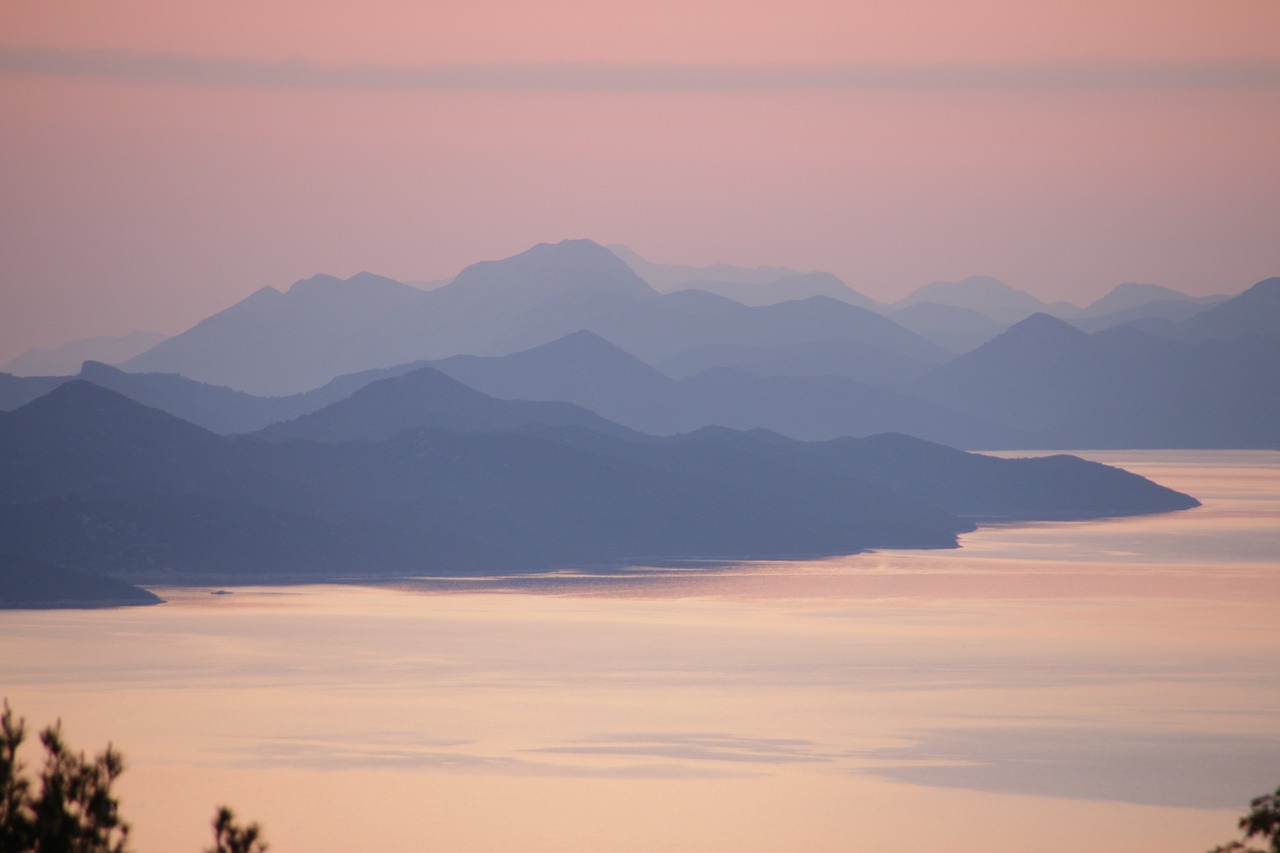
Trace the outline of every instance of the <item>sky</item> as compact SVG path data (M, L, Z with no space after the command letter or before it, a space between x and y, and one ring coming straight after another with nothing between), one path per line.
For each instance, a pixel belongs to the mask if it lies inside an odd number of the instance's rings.
M175 334L257 290L323 272L345 277L365 269L410 282L449 277L471 262L513 255L536 243L583 237L628 246L653 262L784 266L833 272L862 293L891 302L929 281L988 274L1045 299L1088 303L1122 281L1156 282L1195 295L1237 292L1280 269L1280 0L1082 0L1067 2L915 0L629 0L465 0L265 0L112 0L3 0L0 17L0 363L32 347L140 329Z

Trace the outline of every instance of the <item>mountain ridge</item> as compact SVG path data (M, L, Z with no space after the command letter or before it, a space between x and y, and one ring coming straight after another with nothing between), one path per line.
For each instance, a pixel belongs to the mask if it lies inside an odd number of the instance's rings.
M18 557L125 578L166 583L529 571L576 565L622 564L645 559L742 559L855 552L870 547L955 547L957 534L973 527L965 515L991 513L990 498L972 490L942 496L937 477L906 475L940 452L981 468L1020 498L1004 507L1021 519L1162 511L1195 505L1193 499L1103 466L1067 463L1079 482L1058 475L1059 495L1044 494L1043 463L1011 464L905 438L869 457L898 459L899 474L870 471L856 439L809 444L758 431L747 433L718 428L662 439L616 435L577 426L535 425L511 430L466 432L413 425L382 440L265 442L251 437L221 437L79 379L0 419L0 540ZM402 392L404 384L390 381L381 389ZM1099 490L1111 496L1099 506Z

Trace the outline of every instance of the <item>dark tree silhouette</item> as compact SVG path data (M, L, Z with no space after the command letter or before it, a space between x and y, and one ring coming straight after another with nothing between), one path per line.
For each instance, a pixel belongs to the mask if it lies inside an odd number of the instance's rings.
M38 794L17 753L26 736L25 720L14 717L6 699L0 719L0 853L127 853L129 825L122 820L112 786L124 769L122 755L109 744L104 752L89 760L83 752L73 754L63 739L60 722L47 728L39 735L47 756L39 779ZM267 848L257 824L239 827L231 810L224 806L220 807L213 822L216 845L209 853L263 853Z
M0 720L0 853L16 853L30 849L33 843L34 821L30 808L30 781L24 775L24 768L17 758L17 750L25 738L24 720L15 720L6 700Z
M1215 848L1208 853L1280 853L1280 786L1274 793L1258 797L1251 801L1249 812L1241 817L1238 826L1244 834L1243 838ZM1267 847L1263 848L1252 847L1246 843L1257 836L1267 843Z
M263 853L268 845L260 839L260 828L256 822L244 827L237 826L232 810L223 805L218 811L212 824L215 838L215 847L207 849L206 853Z
M71 752L62 737L60 723L46 728L39 737L46 751L46 760L39 778L39 794L33 794L31 782L16 754L26 735L24 719L15 719L6 700L0 719L0 851L7 853L34 851L41 853L126 853L129 827L120 817L117 799L111 794L111 786L124 768L122 756L110 745L94 759Z
M46 761L41 776L41 793L33 802L36 849L42 853L125 853L129 827L120 817L117 799L111 794L111 787L124 768L123 757L109 744L104 752L89 761L83 753L73 754L63 741L60 721L41 732L40 739L46 750Z

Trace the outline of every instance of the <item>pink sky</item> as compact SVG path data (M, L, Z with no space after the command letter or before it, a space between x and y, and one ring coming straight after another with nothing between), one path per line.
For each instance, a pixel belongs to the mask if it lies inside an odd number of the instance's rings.
M1120 281L1152 281L1195 293L1235 292L1280 271L1280 4L1273 0L1098 2L551 2L79 2L17 0L0 5L0 294L0 363L35 345L144 328L173 334L265 285L281 286L320 271L344 276L366 269L407 280L447 277L468 263L572 236L625 243L653 261L764 264L830 270L867 295L892 300L929 281L986 273L1045 298L1089 302Z

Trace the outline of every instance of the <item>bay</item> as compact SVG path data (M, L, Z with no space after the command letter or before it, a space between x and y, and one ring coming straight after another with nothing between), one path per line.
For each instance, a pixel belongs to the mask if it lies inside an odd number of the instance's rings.
M1099 521L991 527L963 536L960 550L879 552L816 561L638 568L622 573L561 572L535 578L410 579L386 586L157 590L169 603L141 609L0 613L0 691L34 727L61 717L70 742L91 751L114 741L129 762L120 787L140 852L203 849L216 803L262 822L273 850L648 851L1044 850L1200 851L1227 840L1248 800L1280 782L1280 452L1116 451L1079 454L1130 469L1202 499L1203 507L1175 514Z

